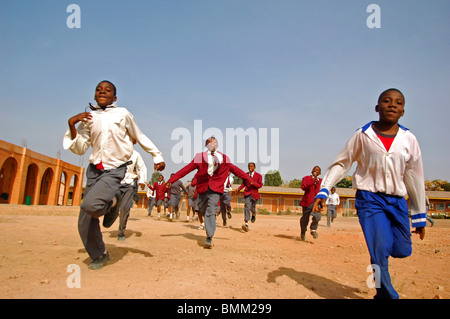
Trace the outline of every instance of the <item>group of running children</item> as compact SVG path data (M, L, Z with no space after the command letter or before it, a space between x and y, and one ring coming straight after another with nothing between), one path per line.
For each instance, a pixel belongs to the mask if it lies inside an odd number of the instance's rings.
M392 88L381 92L374 110L380 115L378 121L371 121L357 130L351 137L326 171L323 178L318 178L321 173L319 166L314 167L311 174L302 179L302 188L305 192L301 204L304 213L300 219L300 239L305 240L308 223L312 215L310 230L313 238L318 238L317 227L331 189L346 176L353 163L358 162L353 177L353 188L357 188L355 205L372 263L378 265L380 282L375 298L400 298L392 285L388 267L388 257L403 258L412 254L412 246L408 204L404 196L409 196L412 227L422 240L425 236L426 214L423 166L420 148L416 137L406 128L397 122L404 115L405 98L400 90ZM99 219L103 216L103 227L110 227L120 214L119 239L124 239L123 233L132 203L138 184L143 190L147 179L147 173L141 157L134 149L135 142L153 157L155 172L164 170L165 164L162 154L152 141L140 130L133 115L125 108L116 106L117 90L113 83L104 80L96 86L94 98L98 105L90 105L90 110L77 114L68 120L69 127L63 139L64 148L81 155L92 146L92 152L86 172L86 186L78 220L78 228L81 239L91 259L90 269L100 269L109 259L109 254L103 242ZM262 176L255 172L255 163L249 163L249 172L246 173L232 163L227 155L217 151L218 143L217 138L211 137L206 140L206 150L195 155L191 162L170 177L164 187L168 189L177 188L182 178L191 172L197 171L191 183L197 195L196 203L191 202L190 207L195 206L202 217L206 233L205 248L213 247L212 241L216 228L216 215L219 203L226 202L224 195L225 183L231 172L244 181L236 191L244 188L245 205L243 231L249 231L248 222L255 219L255 204L259 197L258 189L262 186ZM179 193L171 193L172 205L169 214L172 219ZM157 191L159 186L157 182L149 186ZM230 211L225 207L225 211L230 218Z

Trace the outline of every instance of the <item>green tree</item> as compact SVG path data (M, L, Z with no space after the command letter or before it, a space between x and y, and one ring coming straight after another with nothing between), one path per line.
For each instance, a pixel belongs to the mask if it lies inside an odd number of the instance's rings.
M438 179L431 181L430 182L427 178L425 181L425 186L426 190L431 191L443 191L444 189L444 185L448 183L449 182Z
M289 182L288 187L295 188L301 188L301 186L302 180L297 179L293 179L293 180Z
M352 178L351 176L347 176L339 182L337 183L335 187L340 188L352 188Z
M450 191L450 183L446 182L448 183L443 184L442 186L445 191Z
M265 174L264 181L264 185L267 186L281 186L283 183L280 173L276 170L272 171L270 171Z
M235 175L233 177L233 183L236 184L242 184L243 180L239 177Z
M159 176L163 174L159 171L155 171L154 173L153 171L152 177L150 183L150 184L154 185L153 184L158 181Z

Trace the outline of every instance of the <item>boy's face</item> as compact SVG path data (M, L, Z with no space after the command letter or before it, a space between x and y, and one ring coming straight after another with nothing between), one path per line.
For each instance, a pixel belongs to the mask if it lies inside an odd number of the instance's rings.
M320 167L316 166L315 166L312 171L312 175L315 176L319 176L321 174L321 170Z
M100 107L105 107L109 105L110 105L118 99L115 95L114 88L110 83L106 82L100 82L96 88L95 96L94 98L97 103Z
M398 121L404 114L404 105L405 103L403 95L400 92L393 90L384 93L380 98L378 104L375 109L379 114L379 121L385 123L393 124L398 122Z
M249 171L252 172L255 170L255 165L253 163L249 163L248 166Z
M215 152L218 146L218 143L216 139L214 138L210 138L212 139L209 139L207 144L206 146L209 151L214 152Z

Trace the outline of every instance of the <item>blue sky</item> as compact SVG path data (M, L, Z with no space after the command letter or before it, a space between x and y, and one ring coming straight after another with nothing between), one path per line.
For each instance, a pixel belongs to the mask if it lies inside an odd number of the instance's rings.
M186 128L193 132L194 120L201 120L203 128L215 127L225 132L226 128L279 128L279 170L283 179L287 181L307 175L316 163L324 171L357 127L378 118L374 108L379 94L386 88L397 87L406 95L406 114L400 121L417 136L422 150L426 178L450 180L450 151L448 138L450 67L449 59L450 35L450 1L377 1L223 0L67 1L56 0L28 1L1 0L0 8L0 139L20 146L25 140L29 149L53 157L59 152L62 160L86 167L89 153L82 158L62 149L62 139L70 117L83 111L89 102L93 102L94 89L98 82L106 78L116 84L118 91L118 105L126 107L133 113L141 129L161 150L167 164L166 176L184 166L171 161L171 152L177 142L170 138L176 128ZM71 2L80 6L81 28L67 28L66 20L71 13L65 11ZM365 10L372 3L380 6L381 28L368 28L366 21L370 14ZM143 155L150 170L153 165L150 155ZM235 163L245 171L246 163Z

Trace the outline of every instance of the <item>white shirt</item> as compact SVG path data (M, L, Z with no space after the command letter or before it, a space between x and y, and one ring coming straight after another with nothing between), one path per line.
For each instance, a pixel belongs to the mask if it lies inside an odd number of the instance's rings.
M138 184L146 184L147 176L147 169L143 160L140 154L135 150L134 149L132 155L129 161L132 161L132 164L127 165L127 169L125 175L125 176L121 183L123 184L125 183L130 185L134 183L134 180L138 179Z
M111 169L116 168L128 161L132 154L133 150L133 145L131 137L137 141L145 151L151 154L155 163L159 163L164 161L161 153L151 140L143 134L137 125L133 116L126 108L114 106L104 109L99 108L91 112L92 118L88 123L80 122L77 128L77 135L73 140L71 137L70 127L66 132L64 136L63 143L64 149L69 149L74 153L80 155L84 154L91 145L93 150L89 160L94 165L102 162L104 169Z
M228 175L224 183L224 192L230 192L232 190L232 186L231 186L233 182L233 180L230 175ZM229 182L229 187L227 187L227 185Z
M401 126L388 152L383 144L371 127L371 122L356 131L327 170L323 178L321 190L316 198L326 198L331 188L337 183L344 178L354 162L358 164L352 178L353 188L373 192L377 192L404 197L409 195L413 225L417 223L425 222L425 201L424 178L421 151L416 137L405 127Z
M155 198L156 196L155 191L150 189L151 188L148 188L147 193L148 194L146 194L148 198Z
M333 205L338 206L340 203L340 198L338 194L337 193L333 193L329 195L326 201L326 205Z
M208 173L211 177L212 176L214 172L218 167L218 165L215 165L214 157L213 156L211 152L208 149L207 154L208 169ZM220 162L215 164L220 164L223 162L223 158L222 154L216 151L215 150L214 154L218 160Z

